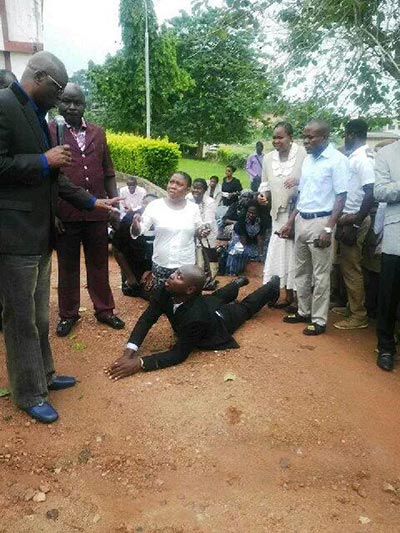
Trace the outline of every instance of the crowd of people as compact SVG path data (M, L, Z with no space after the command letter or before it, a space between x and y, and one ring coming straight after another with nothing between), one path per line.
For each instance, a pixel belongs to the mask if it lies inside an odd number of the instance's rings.
M332 325L341 331L366 328L372 315L377 317L377 365L384 370L393 370L396 347L395 326L400 298L400 140L374 153L367 145L368 124L362 119L350 120L345 127L344 145L338 150L331 144L329 124L316 118L303 127L303 146L293 141L293 126L286 122L277 122L272 135L273 150L264 155L261 140L246 163L251 189L244 189L232 166L227 166L221 182L218 176L194 179L180 170L170 177L165 194L158 198L132 175L118 192L113 165L103 128L85 120L85 94L80 86L70 83L62 61L46 51L32 55L19 83L9 71L0 71L0 275L0 298L8 374L13 399L17 406L41 422L53 423L59 416L47 397L49 392L75 386L75 377L56 375L49 340L49 302L51 255L54 247L57 253L59 321L55 333L62 338L70 333L80 318L80 250L83 245L88 289L97 321L114 329L124 329L125 324L114 312L114 301L109 282L108 257L110 237L115 258L120 267L122 294L149 300L149 305L137 321L121 357L104 370L111 380L180 363L196 348L212 350L239 346L231 334L265 305L286 311L283 320L286 324L304 323L304 335L317 336L326 332L329 310L341 317ZM138 352L145 336L161 315L165 313L176 335L177 343L167 352L141 356ZM240 302L236 301L240 287L249 284L244 273L249 262L263 263L263 279L258 288ZM46 113L55 106L63 120L46 121ZM235 278L219 290L217 273Z

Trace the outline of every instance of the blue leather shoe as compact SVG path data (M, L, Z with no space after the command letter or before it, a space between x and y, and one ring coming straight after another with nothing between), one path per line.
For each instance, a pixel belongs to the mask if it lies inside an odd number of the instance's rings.
M76 380L74 377L70 376L55 376L52 380L50 384L48 386L48 390L53 391L61 390L64 389L72 387L76 385Z
M50 423L54 422L58 419L58 415L57 411L53 408L51 404L47 402L41 402L33 407L22 409L33 418L43 423Z

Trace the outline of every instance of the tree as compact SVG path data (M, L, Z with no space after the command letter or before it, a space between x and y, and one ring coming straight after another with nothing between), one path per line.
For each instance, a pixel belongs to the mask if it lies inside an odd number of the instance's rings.
M266 75L264 66L256 46L257 38L257 31L251 16L238 5L229 9L225 6L221 8L209 7L204 1L193 5L192 16L185 13L170 21L170 26L165 31L176 39L178 63L190 76L194 83L182 97L176 98L175 104L163 123L171 139L197 143L199 157L202 153L204 143L233 142L240 142L248 139L253 126L252 119L259 118L268 98L273 93L272 84Z
M145 13L143 0L120 0L120 23L122 30L123 49L115 55L107 57L104 65L96 65L89 69L88 77L93 85L93 100L98 104L98 116L99 122L116 131L131 131L142 134L145 132L145 66L144 51ZM153 132L159 132L158 124L165 111L170 107L170 99L181 93L189 87L190 79L184 71L178 67L174 42L171 37L160 32L158 28L152 0L147 0L148 10L150 53L150 68Z
M304 73L314 79L314 94L330 103L342 103L354 102L358 109L365 111L372 105L382 103L390 106L396 111L400 97L400 12L398 0L321 0L317 3L312 3L306 0L263 0L263 4L276 11L277 17L284 25L287 31L286 39L280 41L281 50L287 52L287 57L280 54L285 62L283 71L296 85L304 82Z

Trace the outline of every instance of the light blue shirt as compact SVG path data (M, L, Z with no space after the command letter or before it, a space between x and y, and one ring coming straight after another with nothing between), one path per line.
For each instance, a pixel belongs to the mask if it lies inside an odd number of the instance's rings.
M301 176L299 186L300 195L297 207L298 211L306 213L311 213L328 211L332 211L335 202L336 196L341 193L347 192L350 178L350 167L348 159L344 155L329 144L317 158L310 154L306 157L303 163Z

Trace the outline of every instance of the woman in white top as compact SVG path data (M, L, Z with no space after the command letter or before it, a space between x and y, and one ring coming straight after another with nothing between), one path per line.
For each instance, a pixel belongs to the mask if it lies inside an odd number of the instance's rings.
M281 282L281 287L286 289L285 299L278 302L274 307L282 308L292 304L294 297L293 292L294 288L295 261L293 240L280 238L277 233L287 221L296 200L302 164L306 154L305 149L293 142L293 128L291 124L285 122L281 122L274 126L272 143L275 150L265 155L263 164L262 181L259 189L260 197L271 204L272 234L269 244L264 270L264 285L275 275L279 275Z
M167 197L153 201L146 208L142 216L137 215L134 219L131 226L131 236L135 238L144 233L153 225L155 233L152 262L153 283L154 289L162 286L166 279L178 268L183 265L195 265L195 234L202 225L202 221L199 208L195 203L185 199L190 189L191 179L189 175L184 172L176 172L171 177L167 186Z

